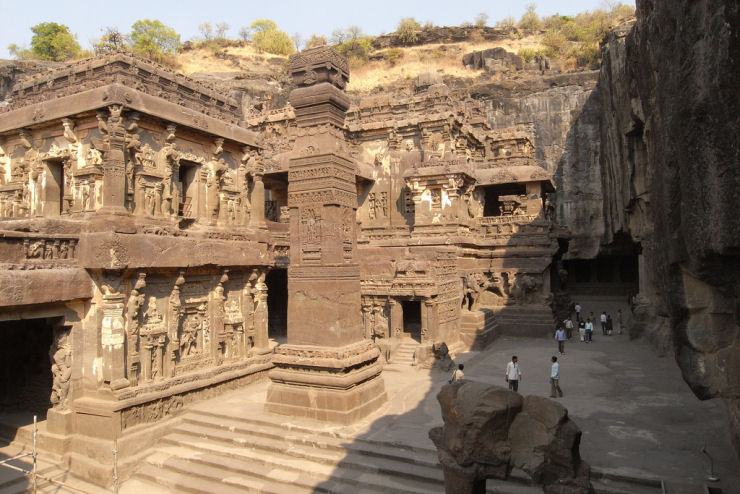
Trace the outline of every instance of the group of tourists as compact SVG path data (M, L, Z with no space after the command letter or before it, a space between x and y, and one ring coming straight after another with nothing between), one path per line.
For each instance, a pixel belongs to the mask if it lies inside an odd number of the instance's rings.
M522 378L522 373L518 362L518 358L515 354L508 363L506 368L505 377L505 381L508 385L510 391L518 392L519 384ZM563 393L559 385L560 377L558 359L556 356L551 356L551 362L552 362L550 375L551 393L550 397L554 398L559 397L563 397ZM449 383L464 379L464 364L460 363L454 371Z
M576 302L574 306L576 317L575 323L569 315L558 328L555 337L558 341L560 354L564 353L563 347L566 340L571 339L575 325L578 325L580 341L585 343L589 343L593 341L594 325L596 319L593 312L590 312L588 317L584 320L581 316L582 306ZM602 333L605 336L611 336L615 330L617 334L622 334L623 329L623 317L622 310L618 309L615 319L604 310L599 317ZM558 332L562 329L565 336L562 339L558 338Z
M576 317L575 321L569 316L558 326L554 336L558 346L559 355L565 355L565 342L572 338L577 324L580 342L589 343L593 341L594 323L596 319L592 311L585 319L581 317L582 307L579 303L574 303ZM604 310L598 318L601 325L602 335L609 336L615 331L621 335L623 330L623 317L622 310L618 309L614 319ZM513 355L506 367L505 380L510 390L517 392L522 378L522 373L517 356ZM551 386L550 398L562 397L563 393L559 385L560 377L558 358L555 354L551 358L550 382ZM450 383L464 378L463 369L463 364L459 364L453 373Z

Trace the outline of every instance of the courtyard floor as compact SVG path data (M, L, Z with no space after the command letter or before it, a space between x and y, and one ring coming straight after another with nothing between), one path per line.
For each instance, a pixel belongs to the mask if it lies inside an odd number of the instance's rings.
M700 452L704 446L715 459L714 470L721 480L716 485L726 493L740 493L740 465L729 441L727 416L722 402L715 400L701 402L696 399L682 379L675 361L671 357L657 358L645 342L630 341L627 335L602 336L598 328L591 344L579 343L577 334L566 344L565 355L560 357L561 386L565 395L560 401L583 432L580 453L596 472L635 479L660 479L703 484L709 471L709 460ZM449 378L451 373L389 364L383 374L389 400L383 407L361 422L347 427L338 427L285 417L285 422L335 432L345 437L356 437L430 449L435 448L427 435L428 429L443 424L436 395ZM457 356L456 362L465 363L465 378L505 387L504 370L512 355L518 355L523 375L519 390L520 394L549 395L550 356L558 354L554 339L542 338L538 339L502 337L482 352L471 352ZM254 417L266 413L262 410L268 383L262 382L195 404L191 408L216 410L222 413ZM0 492L4 492L2 479L0 475ZM13 453L0 450L6 457Z

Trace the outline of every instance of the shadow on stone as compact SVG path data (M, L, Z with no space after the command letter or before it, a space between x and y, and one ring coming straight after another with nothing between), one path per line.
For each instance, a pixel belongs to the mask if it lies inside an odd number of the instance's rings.
M436 446L445 477L446 494L473 494L484 493L487 478L507 479L515 466L529 475L535 483L543 485L547 494L587 494L593 492L589 478L589 466L580 459L579 447L581 432L577 425L569 419L567 409L552 400L532 395L524 397L515 392L478 382L464 380L443 386L437 397L441 407L444 426L431 429L428 434Z

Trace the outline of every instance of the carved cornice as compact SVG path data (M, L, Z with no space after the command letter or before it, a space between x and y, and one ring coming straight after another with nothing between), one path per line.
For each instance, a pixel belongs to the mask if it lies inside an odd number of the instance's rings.
M119 83L131 88L178 103L223 120L237 122L241 115L238 103L202 83L195 81L151 61L122 52L82 60L59 69L34 75L22 80L15 85L11 94L12 102L0 112L6 112L26 105L57 98L113 83Z

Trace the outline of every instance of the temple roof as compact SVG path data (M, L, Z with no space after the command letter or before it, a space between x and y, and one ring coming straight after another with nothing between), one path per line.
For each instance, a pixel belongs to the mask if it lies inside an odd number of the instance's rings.
M117 52L112 54L85 59L59 68L23 79L14 86L9 104L0 109L0 133L24 127L31 127L53 120L117 104L185 126L245 144L258 145L258 135L244 128L240 106L236 100L220 93L217 89L196 81L149 60L124 52Z

